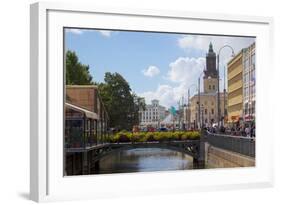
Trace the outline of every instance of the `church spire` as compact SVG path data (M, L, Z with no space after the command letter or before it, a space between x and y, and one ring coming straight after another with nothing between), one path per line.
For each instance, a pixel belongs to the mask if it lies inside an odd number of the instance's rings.
M205 76L205 78L212 77L210 78L215 78L217 77L216 62L216 54L213 49L213 45L211 41L209 44L209 49L207 54L206 55L206 69L204 78Z
M217 79L218 75L216 67L216 54L213 49L213 45L211 41L209 44L208 54L207 52L206 57L206 69L204 72L204 92L207 93L213 93L217 92Z
M215 52L213 50L213 46L211 41L209 44L209 53Z

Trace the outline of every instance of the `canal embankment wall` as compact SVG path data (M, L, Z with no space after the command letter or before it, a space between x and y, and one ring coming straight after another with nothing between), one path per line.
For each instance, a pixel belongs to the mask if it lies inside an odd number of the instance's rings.
M208 168L220 168L239 167L248 167L255 166L255 159L252 157L247 156L234 152L223 149L213 146L206 142L205 145L205 164L207 164Z

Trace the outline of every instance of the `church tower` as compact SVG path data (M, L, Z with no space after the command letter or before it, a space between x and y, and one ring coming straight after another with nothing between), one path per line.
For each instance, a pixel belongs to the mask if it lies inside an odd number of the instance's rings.
M207 93L213 93L217 92L217 78L218 76L216 66L216 54L213 50L213 46L211 42L210 41L208 53L206 55L206 69L204 72L204 92Z

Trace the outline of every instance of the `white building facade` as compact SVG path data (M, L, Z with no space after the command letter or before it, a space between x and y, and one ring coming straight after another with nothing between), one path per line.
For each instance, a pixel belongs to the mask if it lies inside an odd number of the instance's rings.
M146 109L142 111L139 111L140 117L140 126L143 127L151 127L158 128L160 127L160 123L165 117L165 112L166 108L163 106L159 105L159 101L157 100L152 100L151 104L146 105Z
M243 49L243 117L245 122L249 122L254 121L255 117L255 43L254 43L247 48Z

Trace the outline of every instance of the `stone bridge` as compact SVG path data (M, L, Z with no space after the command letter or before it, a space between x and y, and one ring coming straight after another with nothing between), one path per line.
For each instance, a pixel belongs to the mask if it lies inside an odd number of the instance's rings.
M66 153L82 153L82 163L83 161L82 168L82 173L85 174L90 173L94 169L99 169L99 163L100 159L117 151L124 150L134 149L139 148L160 148L172 150L176 151L181 152L190 156L193 158L193 166L196 168L201 166L205 163L199 163L204 161L204 152L201 150L205 148L202 146L200 140L182 140L180 141L170 141L138 142L134 142L112 143L108 143L100 144L83 148L66 148Z

